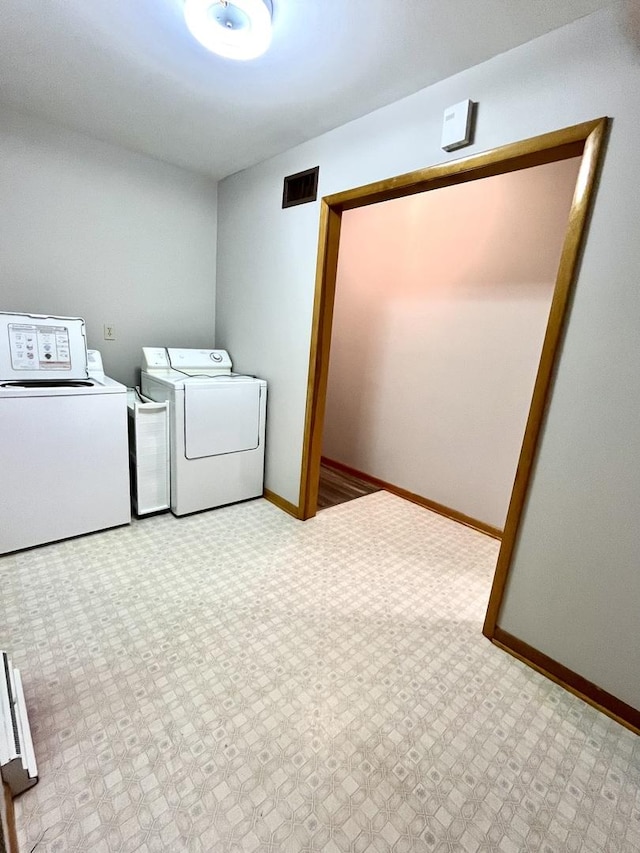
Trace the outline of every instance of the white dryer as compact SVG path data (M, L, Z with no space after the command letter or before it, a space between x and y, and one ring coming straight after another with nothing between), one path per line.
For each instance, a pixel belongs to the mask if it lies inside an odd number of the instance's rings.
M87 350L83 319L0 312L0 554L130 522L126 387L104 375L99 353Z
M170 406L171 511L178 516L261 496L263 492L267 382L252 376L234 374L228 352L221 350L143 348L141 387L144 396L157 402L168 401Z

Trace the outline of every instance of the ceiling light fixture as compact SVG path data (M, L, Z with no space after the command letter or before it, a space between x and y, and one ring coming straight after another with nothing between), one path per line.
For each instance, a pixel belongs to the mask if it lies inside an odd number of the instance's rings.
M269 46L271 39L272 7L270 0L185 0L184 15L187 26L193 36L208 50L226 58L245 60L253 59L263 54Z

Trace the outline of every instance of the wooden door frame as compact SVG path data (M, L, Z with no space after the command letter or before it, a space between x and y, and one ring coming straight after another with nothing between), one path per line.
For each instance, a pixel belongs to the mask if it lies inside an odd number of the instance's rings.
M299 501L295 514L301 519L312 518L316 513L338 257L342 213L347 210L418 193L580 156L581 160L563 246L544 340L483 630L490 640L553 679L634 730L640 729L640 713L501 629L498 622L528 491L568 311L593 202L610 119L603 117L497 148L471 157L430 167L325 197L321 201L317 264Z

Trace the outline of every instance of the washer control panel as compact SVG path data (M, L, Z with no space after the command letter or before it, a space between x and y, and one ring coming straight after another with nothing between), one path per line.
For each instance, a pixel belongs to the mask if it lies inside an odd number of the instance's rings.
M166 348L143 347L142 352L143 356L142 361L142 370L157 369L169 369L170 365Z
M49 381L86 378L88 374L85 324L83 318L0 312L0 380L40 380Z

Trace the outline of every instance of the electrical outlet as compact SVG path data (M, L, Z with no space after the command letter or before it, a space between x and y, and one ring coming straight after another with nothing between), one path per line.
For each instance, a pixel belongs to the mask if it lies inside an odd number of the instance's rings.
M103 332L104 340L111 341L115 340L115 327L111 324L104 324L103 328Z

